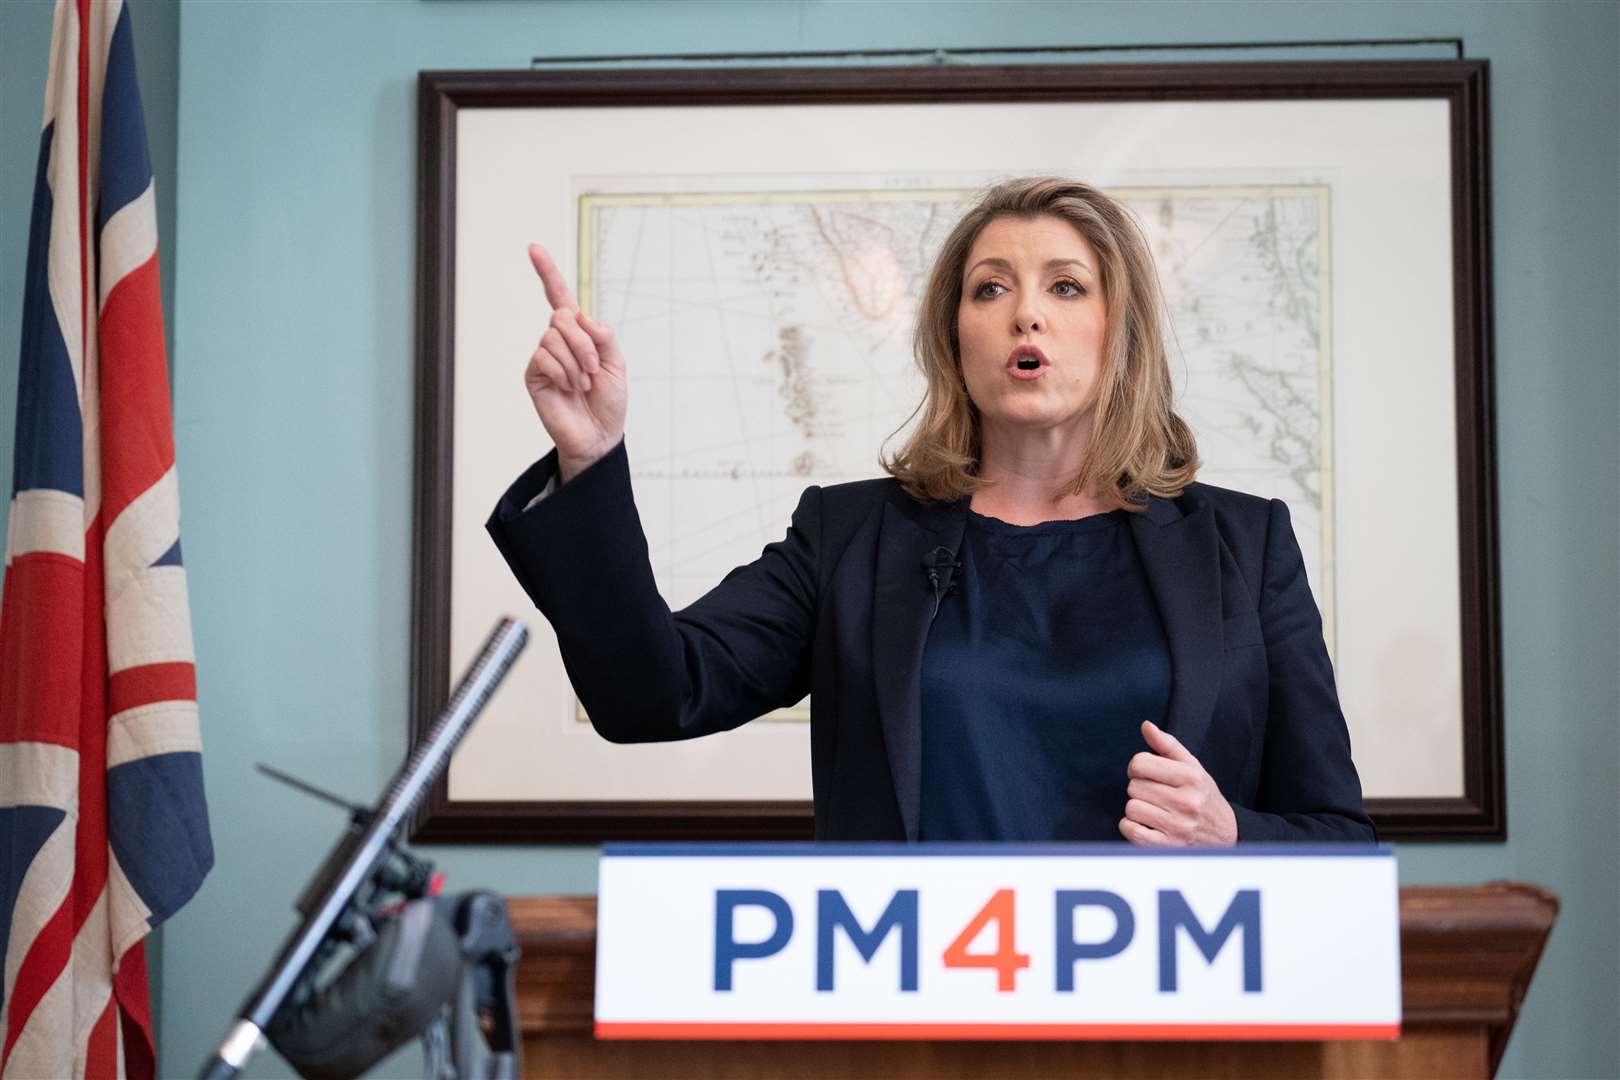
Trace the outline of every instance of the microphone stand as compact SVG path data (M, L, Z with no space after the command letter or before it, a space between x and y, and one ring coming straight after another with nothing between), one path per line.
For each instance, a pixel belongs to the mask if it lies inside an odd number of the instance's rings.
M239 1010L238 1018L216 1053L203 1064L198 1080L228 1080L236 1076L256 1050L265 1029L296 986L342 938L355 935L365 915L357 896L363 887L398 889L400 882L390 857L399 854L397 834L402 824L446 766L453 751L527 643L528 632L524 624L503 618L487 639L426 736L399 771L377 808L364 817L357 812L349 829L309 883L299 907L305 916L283 945L269 971Z

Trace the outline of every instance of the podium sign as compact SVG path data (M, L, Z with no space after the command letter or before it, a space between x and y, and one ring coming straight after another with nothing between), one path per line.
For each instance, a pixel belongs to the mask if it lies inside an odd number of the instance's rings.
M595 1021L598 1038L693 1039L1395 1039L1401 1028L1397 874L1389 847L1264 845L1229 849L1161 849L1114 845L648 845L606 845L600 866Z

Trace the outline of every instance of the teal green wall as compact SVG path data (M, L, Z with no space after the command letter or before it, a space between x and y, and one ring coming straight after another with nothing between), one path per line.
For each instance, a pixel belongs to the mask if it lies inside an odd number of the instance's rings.
M185 1075L212 1045L292 920L289 902L340 826L336 816L257 777L251 763L264 759L360 799L376 793L404 755L410 571L414 271L415 77L420 68L523 68L534 53L707 51L1459 36L1492 66L1494 241L1509 842L1400 848L1403 883L1529 880L1557 890L1565 905L1509 1050L1504 1076L1620 1076L1620 679L1620 314L1620 8L1612 3L965 3L695 2L653 4L398 0L383 3L185 3L178 20L178 216L163 237L175 278L176 420L217 868L195 901L173 921L163 943L161 1050L165 1075ZM48 19L47 4L0 5L0 107L3 111L0 294L0 463L9 465L23 231ZM435 850L456 887L483 885L515 893L592 892L596 881L592 849ZM287 1075L273 1055L260 1056L249 1075ZM174 114L153 118L154 139L177 130ZM141 58L150 103L154 74Z

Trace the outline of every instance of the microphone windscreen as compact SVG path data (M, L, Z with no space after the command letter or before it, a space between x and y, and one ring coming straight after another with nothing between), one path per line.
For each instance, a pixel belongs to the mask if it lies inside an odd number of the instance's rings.
M400 913L384 923L372 945L351 961L338 978L299 1007L283 1006L265 1032L271 1043L305 1080L352 1080L427 1028L458 988L463 964L460 940L445 911L433 898L409 901Z

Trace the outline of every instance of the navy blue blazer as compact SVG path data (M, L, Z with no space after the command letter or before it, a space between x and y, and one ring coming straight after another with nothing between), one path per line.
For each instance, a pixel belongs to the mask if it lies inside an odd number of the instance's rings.
M554 628L572 685L598 732L616 743L683 739L732 728L810 694L815 837L835 841L915 841L920 808L921 658L935 601L923 564L934 547L959 550L968 502L928 504L912 499L893 477L806 489L785 536L688 607L672 614L656 589L622 444L532 507L558 470L555 450L526 471L499 500L486 527L523 588ZM1315 605L1285 503L1196 483L1174 500L1152 498L1130 524L1168 639L1173 679L1164 726L1197 757L1235 810L1239 841L1373 841Z

